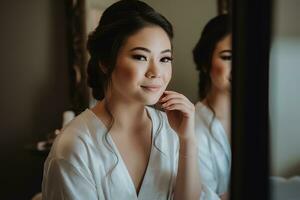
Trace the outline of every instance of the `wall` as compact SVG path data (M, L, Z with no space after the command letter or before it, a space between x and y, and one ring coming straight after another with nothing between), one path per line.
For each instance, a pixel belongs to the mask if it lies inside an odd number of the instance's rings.
M300 130L299 126L300 118L300 105L299 107L300 97L299 89L300 81L300 61L299 57L300 47L300 35L299 16L300 1L294 0L276 0L274 7L273 40L271 52L270 73L270 98L271 146L271 174L288 177L296 174L300 175Z
M1 26L0 37L0 89L1 93L0 108L0 128L1 132L0 136L1 172L1 188L0 199L29 199L36 192L41 190L40 185L42 177L42 168L44 157L26 150L24 146L40 139L45 139L45 135L61 125L61 113L69 107L69 92L68 79L67 56L65 24L65 12L64 1L58 0L28 0L24 1L14 0L9 1L1 1L0 6L0 22Z

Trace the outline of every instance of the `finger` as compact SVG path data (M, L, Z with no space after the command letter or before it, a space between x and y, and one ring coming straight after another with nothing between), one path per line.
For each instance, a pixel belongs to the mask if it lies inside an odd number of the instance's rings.
M184 106L186 109L191 111L195 110L195 108L193 104L189 104L188 102L183 101L180 99L171 99L173 100L169 100L168 103L169 104L164 104L164 106L162 106L163 108L167 110L169 108L172 106L177 105L177 104L180 105Z
M173 104L169 106L166 108L165 109L167 112L175 110L180 111L185 117L189 117L193 112L194 111L190 109L183 104L179 103L175 104Z
M194 105L186 99L184 99L180 97L176 97L169 99L160 105L164 108L165 108L171 105L178 103L180 103L188 107L189 108L195 107L194 106Z
M170 104L169 102L171 101L169 100L177 99L177 100L185 102L188 106L193 107L194 107L194 104L191 102L190 102L188 98L183 95L178 93L176 94L173 93L173 94L168 95L162 99L159 103L161 104Z
M194 110L194 104L191 102L190 101L187 97L177 92L173 91L165 91L165 95L159 102L159 103L164 105L165 106L163 107L168 106L172 104L177 102L178 99L178 103L181 101L185 103L190 109ZM174 99L176 99L175 101L174 103ZM173 101L170 101L171 100Z
M181 100L186 101L186 99L184 97L177 94L169 94L171 95L167 95L160 100L159 102L162 103L169 101L171 99L183 99Z

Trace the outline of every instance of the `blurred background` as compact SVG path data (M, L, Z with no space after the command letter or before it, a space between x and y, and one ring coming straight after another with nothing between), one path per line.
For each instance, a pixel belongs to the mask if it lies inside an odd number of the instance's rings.
M299 21L300 15L298 9L300 6L300 1L294 0L274 0L273 17L273 35L271 48L270 69L270 111L271 133L270 137L271 145L271 175L288 177L296 175L300 175L300 105L300 95L299 91L300 81L300 28Z
M299 91L300 81L300 31L299 20L300 16L298 8L300 8L300 1L294 0L275 0L273 6L273 29L270 59L269 99L270 117L270 153L271 199L276 200L293 200L300 199L300 129L299 125L300 121L300 95Z
M33 195L41 190L42 168L45 156L26 148L27 145L45 139L46 135L61 127L62 113L69 108L70 104L66 35L66 21L64 1L58 0L30 0L26 1L12 0L10 1L0 1L0 20L1 24L0 39L0 61L1 59L0 76L1 97L0 106L0 125L1 183L1 187L0 199L9 199L13 200L22 199L30 199Z

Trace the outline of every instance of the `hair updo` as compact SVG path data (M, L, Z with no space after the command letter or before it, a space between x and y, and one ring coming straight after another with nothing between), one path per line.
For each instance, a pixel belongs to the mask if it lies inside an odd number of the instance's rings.
M171 41L173 37L173 28L169 21L163 16L157 12L151 7L145 3L137 0L122 0L113 4L105 10L96 29L88 36L87 48L90 55L90 59L88 63L87 71L88 77L88 85L92 90L93 97L98 100L102 100L105 96L105 92L111 79L111 75L114 69L116 62L116 60L119 50L129 36L135 33L141 29L148 26L159 26L166 32Z
M232 32L231 27L231 23L229 14L224 14L215 17L209 21L206 25L203 30L200 38L193 51L193 58L199 72L198 95L199 93L200 100L202 100L206 97L210 90L211 86L211 79L210 74L212 62L212 56L218 42L222 40L225 37Z

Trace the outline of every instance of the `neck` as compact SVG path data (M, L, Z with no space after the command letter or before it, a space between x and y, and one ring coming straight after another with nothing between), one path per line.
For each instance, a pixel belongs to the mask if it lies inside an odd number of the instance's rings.
M113 119L113 127L118 129L125 130L135 129L138 125L145 122L149 120L146 109L145 110L145 105L130 101L125 100L122 98L115 97L114 95L107 95L104 100L98 102L96 106L92 109L95 114L102 120L104 124L108 127L112 121Z
M231 96L230 92L226 91L221 91L213 88L207 96L202 102L206 105L212 107L215 113L217 118L221 120L230 120L231 108Z

